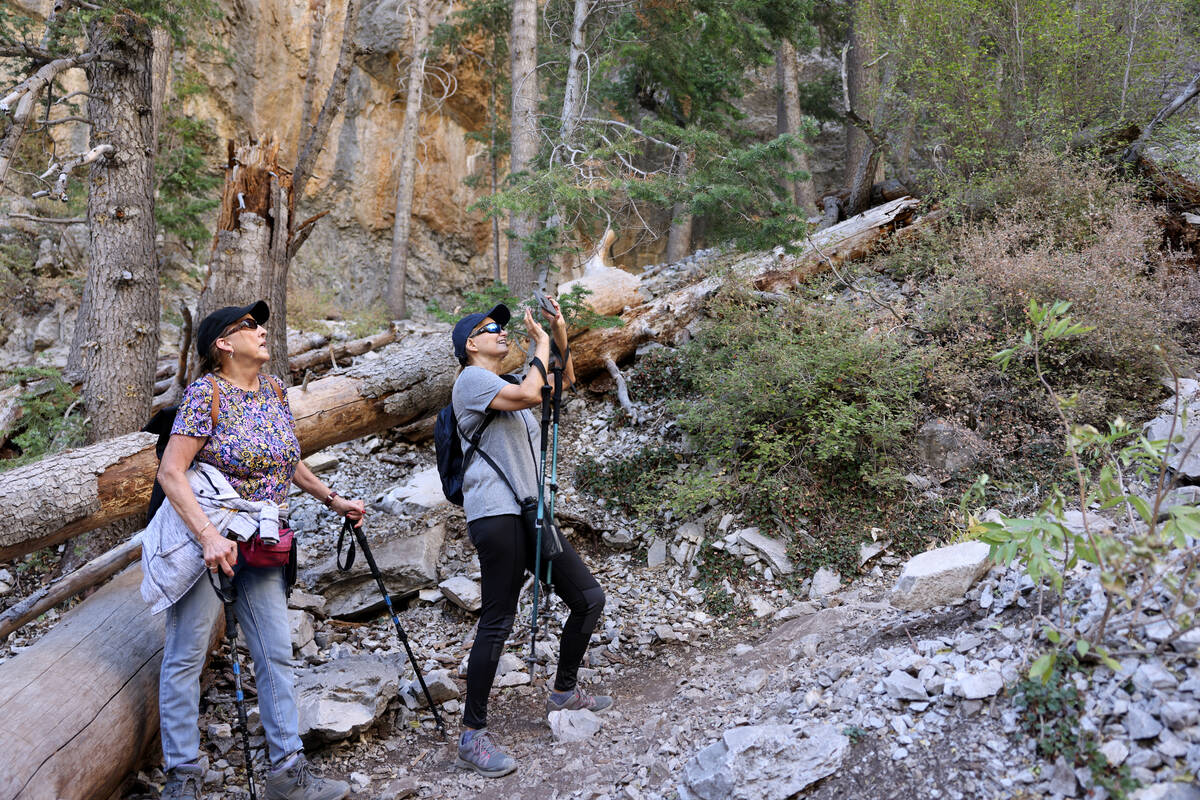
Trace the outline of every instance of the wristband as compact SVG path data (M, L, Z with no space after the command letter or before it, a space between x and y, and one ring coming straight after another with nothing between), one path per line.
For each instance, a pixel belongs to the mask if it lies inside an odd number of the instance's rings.
M335 498L339 497L339 494L335 491L331 491L322 501L326 507L332 507L333 502Z

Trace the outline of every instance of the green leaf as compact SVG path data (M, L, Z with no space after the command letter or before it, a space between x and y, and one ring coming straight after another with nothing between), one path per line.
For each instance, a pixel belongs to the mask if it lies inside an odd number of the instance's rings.
M1090 643L1086 640L1078 640L1075 644L1076 650L1080 657L1086 657L1090 648Z
M1036 660L1031 666L1028 674L1031 679L1039 680L1044 684L1048 682L1049 676L1056 660L1056 651L1048 651Z

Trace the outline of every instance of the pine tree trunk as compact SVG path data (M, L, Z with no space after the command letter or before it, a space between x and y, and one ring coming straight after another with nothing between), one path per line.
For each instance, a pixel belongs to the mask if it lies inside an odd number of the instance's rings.
M875 46L871 35L860 15L859 2L853 2L851 10L851 26L848 51L846 55L846 78L850 107L863 114L875 93L872 78L866 66L872 59ZM857 127L847 124L845 131L845 185L850 186L861 168L863 162L869 158L871 145L865 134Z
M407 318L406 285L415 173L417 136L423 92L426 42L429 24L429 8L425 2L409 4L413 14L412 25L412 50L408 81L406 105L400 145L400 154L387 295L387 305L394 320Z
M779 82L780 101L779 108L780 116L777 127L780 133L799 134L802 129L803 120L799 101L797 56L794 45L786 40L782 40L778 48L778 64L777 75ZM806 178L791 181L792 199L807 215L815 210L815 191L809 169L808 154L804 148L794 148L792 152L795 170L806 173Z
M94 442L140 429L150 414L159 337L159 289L155 248L152 86L150 32L138 18L120 12L111 22L92 22L89 31L90 48L103 58L88 66L91 145L112 144L117 149L112 159L92 165L89 178L88 221L91 257L82 306L82 365L84 372L83 401L91 422L89 437Z
M684 258L690 252L693 218L687 203L679 202L673 205L672 212L672 219L668 235L666 258L666 263L674 263ZM684 179L690 171L694 156L689 153L683 156L683 161L678 178Z
M514 0L511 27L511 68L512 86L510 172L514 174L526 170L535 158L538 147L538 125L537 110L539 98L538 78L536 73L538 8L536 0ZM532 291L534 280L534 266L524 244L537 233L537 221L533 214L526 212L516 212L511 215L510 226L513 237L508 248L507 285L512 293L523 298Z
M568 145L574 137L574 132L583 109L583 70L585 62L584 53L585 42L584 33L590 6L589 0L575 0L573 16L572 32L568 57L568 69L565 83L563 102L560 120L560 141Z

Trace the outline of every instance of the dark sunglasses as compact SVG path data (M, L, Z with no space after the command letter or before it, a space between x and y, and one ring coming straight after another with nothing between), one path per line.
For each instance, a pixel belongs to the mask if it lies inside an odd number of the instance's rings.
M252 318L248 318L239 321L223 333L221 338L230 336L244 329L249 330L255 330L259 327L259 323Z
M468 338L473 338L478 335L483 333L498 334L503 331L503 326L498 323L493 321L474 331Z

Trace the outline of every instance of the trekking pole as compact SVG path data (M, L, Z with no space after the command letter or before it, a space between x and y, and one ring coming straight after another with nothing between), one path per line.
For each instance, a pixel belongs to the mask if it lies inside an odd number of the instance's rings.
M238 721L240 728L246 771L246 777L250 800L257 800L253 777L251 750L248 733L248 719L245 706L245 699L241 679L240 662L236 646L237 632L237 623L234 607L236 600L236 591L232 578L219 570L219 586L213 582L211 570L208 574L209 580L221 601L224 609L226 633L229 647L235 686L235 702Z
M558 487L557 474L557 460L558 440L564 366L561 357L553 362L553 372L555 376L555 385L552 397L552 444L551 448L552 458L551 474L549 486L550 490L547 503L547 517L554 524L554 510ZM547 584L551 578L552 562L547 565Z
M545 519L545 508L544 504L547 460L547 436L550 419L551 390L548 383L544 383L542 389L541 446L541 461L539 471L538 500L536 519L534 570L533 601L531 617L531 630L530 651L526 660L531 672L536 661L536 643L538 636L538 609L539 601L542 536ZM551 565L547 563L547 583L549 583L549 570Z
M403 646L441 734L446 735L444 724L424 679L422 671L410 645L408 637L399 620L368 542L361 528L354 525L353 521L346 517L344 521L337 547L338 559L338 567L344 571L348 571L354 562L354 545L355 539L363 553L371 572L382 595L388 612ZM352 538L345 566L340 561L343 539L347 531L351 532Z

